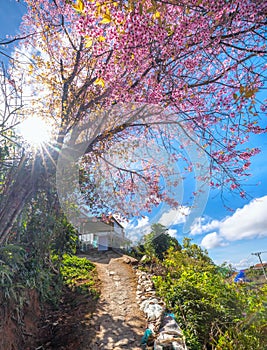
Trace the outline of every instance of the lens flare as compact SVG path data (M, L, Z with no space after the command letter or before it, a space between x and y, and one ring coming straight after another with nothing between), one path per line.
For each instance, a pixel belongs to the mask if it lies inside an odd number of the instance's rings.
M35 147L39 147L43 144L48 143L50 140L52 136L52 126L48 124L42 119L39 117L30 117L22 122L19 126L19 132L25 141L31 145Z

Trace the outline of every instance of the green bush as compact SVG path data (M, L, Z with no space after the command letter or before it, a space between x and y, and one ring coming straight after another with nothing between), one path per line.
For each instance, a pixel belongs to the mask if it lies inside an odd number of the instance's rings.
M186 238L182 251L169 250L162 264L165 269L164 274L153 278L158 295L163 298L167 306L175 315L184 332L189 350L213 349L220 350L261 350L267 348L266 330L267 320L267 311L266 286L256 289L248 284L227 283L225 277L220 268L215 265L205 252L199 247Z
M81 293L90 294L96 297L98 296L98 293L94 287L96 274L95 271L95 265L86 258L80 258L75 256L64 254L63 257L62 264L60 268L60 272L63 279L63 283L73 290L77 291Z

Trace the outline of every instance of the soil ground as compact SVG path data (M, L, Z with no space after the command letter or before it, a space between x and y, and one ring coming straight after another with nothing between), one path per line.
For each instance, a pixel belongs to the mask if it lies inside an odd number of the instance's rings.
M81 295L77 296L70 292L66 293L64 298L58 311L54 312L48 310L41 325L40 344L35 350L93 350L108 349L118 350L122 349L135 350L141 349L140 343L146 327L145 317L141 312L136 302L136 277L132 267L129 263L129 257L122 256L112 251L108 251L104 253L94 253L84 256L96 264L100 287L101 295L97 302Z

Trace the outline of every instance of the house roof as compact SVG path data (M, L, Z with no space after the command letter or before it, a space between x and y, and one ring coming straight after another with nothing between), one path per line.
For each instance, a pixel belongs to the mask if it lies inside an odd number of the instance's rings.
M117 219L112 216L108 222L104 221L103 218L99 217L98 218L92 217L86 217L84 214L84 224L86 228L87 231L96 232L104 232L115 231L113 230L114 226L114 222L116 222L121 229L123 229L123 227L119 222Z
M257 269L262 268L262 266L265 267L267 267L267 263L263 262L265 263L260 264L262 263L258 263L254 265L254 268Z

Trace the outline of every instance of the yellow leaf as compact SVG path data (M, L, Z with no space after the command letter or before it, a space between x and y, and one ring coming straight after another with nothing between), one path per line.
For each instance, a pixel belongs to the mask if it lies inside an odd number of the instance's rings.
M33 74L33 68L34 68L32 64L30 64L29 67L29 73L30 75Z
M76 4L73 4L72 6L77 12L82 13L84 12L84 4L83 0L77 0Z
M85 36L85 46L86 48L90 48L93 44L93 39L91 37L87 36Z
M96 39L100 42L103 42L107 39L103 36L100 36Z
M101 14L101 11L102 5L98 2L96 2L96 15L97 19Z
M152 18L153 16L153 19L157 19L160 18L161 15L159 11L157 11L153 14Z
M103 89L105 87L105 83L103 79L104 78L97 78L94 83L94 85L100 85Z
M106 24L111 22L111 16L107 13L103 15L103 19L99 22L102 24Z
M92 38L91 40L90 38L88 41L87 39L85 46L86 48L90 48L92 46L93 42Z

